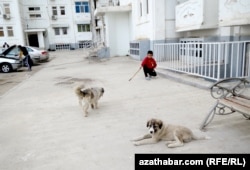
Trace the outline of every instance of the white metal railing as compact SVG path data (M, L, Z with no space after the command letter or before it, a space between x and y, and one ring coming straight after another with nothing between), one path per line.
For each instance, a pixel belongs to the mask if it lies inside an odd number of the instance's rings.
M94 46L94 45L93 41L83 41L85 42L78 43L78 47L82 49L90 48Z
M50 47L51 49L56 50L67 50L82 49L88 49L94 47L95 47L95 43L92 43L94 42L90 40L88 41L89 40L77 43L61 43L51 44Z
M219 80L224 78L235 77L250 77L250 41L239 41L235 42L220 42L198 43L174 43L154 44L154 56L160 68L171 70L184 73L206 78L213 80Z

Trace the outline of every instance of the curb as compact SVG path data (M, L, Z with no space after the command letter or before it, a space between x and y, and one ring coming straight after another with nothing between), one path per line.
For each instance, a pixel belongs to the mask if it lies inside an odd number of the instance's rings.
M182 73L171 71L164 69L157 69L157 73L161 76L165 78L167 78L175 81L181 83L195 87L202 89L208 90L213 83L214 83L213 81L191 75L189 75Z

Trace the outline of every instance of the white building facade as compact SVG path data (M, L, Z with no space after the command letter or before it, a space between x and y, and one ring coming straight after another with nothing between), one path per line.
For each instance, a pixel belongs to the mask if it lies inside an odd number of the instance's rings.
M18 0L3 0L1 1L0 2L0 45L1 45L5 42L6 42L10 45L15 44L24 44L24 35L23 28L21 20L21 17L18 15L21 13L20 4Z
M135 58L141 60L146 54L147 50L153 49L155 43L168 43L191 42L216 42L233 41L250 40L250 0L163 0L119 0L119 4L117 1L93 0L97 3L95 11L95 16L99 21L97 26L101 35L97 39L106 45L111 51L111 56L116 55L124 55L126 51ZM128 43L130 45L118 44L122 45L123 51L114 46L121 41ZM129 5L132 9L126 11L126 17L119 17L120 14L124 13L123 9L127 9ZM121 32L122 28L127 28L122 31ZM119 22L115 20L115 18L119 20ZM116 41L116 44L111 43Z
M154 50L153 48L155 43L195 42L212 42L231 41L250 40L250 0L145 0L43 0L0 0L0 45L6 42L11 45L18 44L30 45L48 49L79 48L83 47L85 43L93 41L109 50L109 56L117 56L130 55L140 59L145 56L147 50Z
M77 48L86 42L92 41L91 23L90 8L88 0L47 0L43 1L39 0L0 0L0 44L6 42L11 45L15 44L19 44L35 46L42 48L49 49L53 50L59 48Z

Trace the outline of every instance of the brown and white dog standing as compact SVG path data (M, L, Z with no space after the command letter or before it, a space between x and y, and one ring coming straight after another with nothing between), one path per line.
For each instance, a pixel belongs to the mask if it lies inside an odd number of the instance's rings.
M161 140L167 141L166 145L170 148L178 147L183 146L185 142L189 142L192 140L204 139L208 139L208 137L202 136L204 137L199 137L195 136L191 130L186 127L177 125L173 125L164 123L163 122L162 120L151 118L153 119L148 120L147 122L147 126L149 129L149 133L141 137L132 140L136 146L148 144L154 144L160 141Z
M88 111L90 105L92 109L97 109L98 107L98 103L99 99L103 96L104 92L104 88L102 87L96 87L84 88L84 85L80 85L75 88L75 92L78 97L79 101L79 104L83 110L85 114L85 117L89 116L88 115ZM83 107L83 102L85 103Z

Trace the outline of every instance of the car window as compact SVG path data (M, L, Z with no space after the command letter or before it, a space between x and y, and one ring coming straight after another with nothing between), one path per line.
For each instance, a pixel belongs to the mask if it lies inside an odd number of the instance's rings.
M7 53L7 55L5 56L10 57L15 57L19 55L19 49L16 47L12 49Z
M33 52L33 50L31 48L27 47L26 48L28 52Z

